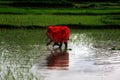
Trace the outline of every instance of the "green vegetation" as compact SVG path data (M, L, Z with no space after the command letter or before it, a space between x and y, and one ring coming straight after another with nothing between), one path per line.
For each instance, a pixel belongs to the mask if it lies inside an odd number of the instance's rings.
M1 13L5 14L3 13L8 14L44 14L42 15L49 14L53 14L53 15L58 13L59 16L59 14L63 14L67 13L69 16L69 14L73 15L71 14L76 15L74 14L81 15L81 14L84 15L88 15L86 14L91 15L102 15L107 14L105 15L110 14L119 14L120 12L120 7L118 8L114 8L100 9L72 9L74 8L67 9L63 8L59 9L47 8L48 9L40 8L41 9L37 8L14 8L10 7L12 8L0 8L0 13L3 14Z
M36 8L38 9L24 8L0 8L0 24L3 25L10 25L19 27L24 26L40 26L57 25L62 25L60 24L66 25L70 24L77 25L75 24L80 25L92 25L90 26L95 25L120 25L120 19L119 21L120 15L119 17L120 10L118 9L108 9L104 10L100 9L40 9ZM116 17L118 19L113 19L112 17ZM118 15L115 15L116 14Z
M19 29L15 30L17 29L12 30L2 29L0 32L0 41L1 43L4 42L11 45L17 44L18 45L27 45L28 44L30 45L37 44L35 45L44 44L46 40L45 34L45 30L31 30L23 29Z
M108 17L110 16L100 15L93 16L85 15L80 16L78 15L73 16L75 15L68 16L70 15L14 15L4 14L0 14L0 23L2 28L2 25L10 25L18 27L27 26L39 26L37 27L43 26L41 27L52 25L70 25L68 24L75 25L83 25L79 27L82 27L84 25L96 26L109 25L120 25L120 20L115 19L117 20L112 19L114 18L110 18ZM120 17L120 16L116 15L117 18L118 17ZM111 15L110 17L113 16L115 16L115 15ZM74 25L73 27L75 27ZM111 21L113 22L110 22Z
M99 2L101 3L96 2L92 2L88 3L88 2L77 3L71 0L72 1L63 0L63 2L70 3L74 4L73 5L73 6L68 8L64 7L58 7L52 8L54 7L49 7L49 6L45 8L46 7L36 7L35 5L31 6L23 6L25 7L17 6L18 7L8 5L8 3L13 3L17 1L19 4L20 2L16 0L12 2L10 1L1 1L0 6L1 4L0 11L0 27L7 26L24 27L29 26L33 27L31 26L43 27L51 25L73 25L74 28L77 25L81 27L81 26L83 27L87 25L88 26L96 26L96 27L100 26L113 25L118 27L120 24L120 7L118 3L116 2ZM62 3L62 2L57 0L50 2L52 3L48 2L51 0L43 1L44 0L40 1L38 0L37 2L35 1L31 1L27 0L29 1L21 1L24 2L29 2L25 4L28 5L29 3L30 2L34 3L41 2L53 4L54 2L55 4L59 2L61 5Z
M36 15L38 16L34 15L9 15L1 14L0 17L0 24L4 24L16 26L31 26L29 25L42 26L54 25L67 24L77 24L92 25L103 25L103 23L101 23L100 19L105 16L86 16L88 15L82 16L76 16L72 15L74 16L70 15L72 16L66 15Z
M57 8L64 7L71 8L69 7L84 8L88 8L93 7L91 8L96 7L105 7L103 6L107 7L119 5L120 1L120 0L113 0L115 1L109 0L102 0L98 1L94 0L90 1L91 0L83 0L85 1L81 0L25 0L27 1L21 0L22 1L16 0L11 0L13 1L9 0L0 0L0 5L5 7L6 5L6 7L10 6L19 7L45 7L43 8L47 7L46 8L52 7L52 8L56 7Z
M109 16L103 17L105 18L101 20L102 22L106 24L110 24L113 25L114 24L115 25L120 24L120 15L116 16Z

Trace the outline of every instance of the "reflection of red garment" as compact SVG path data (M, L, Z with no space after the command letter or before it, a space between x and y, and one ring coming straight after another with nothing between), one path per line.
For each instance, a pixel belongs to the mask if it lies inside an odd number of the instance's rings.
M47 60L47 65L49 69L59 69L64 70L68 69L69 63L69 54L67 52L61 53L63 52L59 53L55 52L57 53L53 53L48 56L46 60Z
M66 26L54 26L56 27L52 26L49 26L47 29L47 33L46 33L49 38L55 42L67 42L69 39L69 35L70 31L68 27Z

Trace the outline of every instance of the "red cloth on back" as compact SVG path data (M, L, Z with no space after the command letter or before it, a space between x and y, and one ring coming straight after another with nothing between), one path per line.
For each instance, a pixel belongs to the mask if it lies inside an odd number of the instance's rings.
M69 39L70 30L69 29L67 26L50 26L47 28L47 32L46 33L49 38L55 42L67 42Z

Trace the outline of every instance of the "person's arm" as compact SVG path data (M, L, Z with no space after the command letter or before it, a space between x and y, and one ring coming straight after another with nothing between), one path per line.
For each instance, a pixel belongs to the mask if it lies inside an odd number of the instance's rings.
M47 46L52 42L51 38L49 42L47 42L46 46Z

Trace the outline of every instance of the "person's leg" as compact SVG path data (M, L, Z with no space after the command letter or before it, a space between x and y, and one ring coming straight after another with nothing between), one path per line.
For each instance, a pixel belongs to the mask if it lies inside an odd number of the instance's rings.
M61 49L63 42L60 42L59 48Z
M53 47L56 45L60 46L59 45L59 43L55 42L53 45Z
M68 43L66 42L64 42L65 46L65 49L67 49L68 45Z
M48 42L47 42L46 46L47 46L53 41L51 40Z

